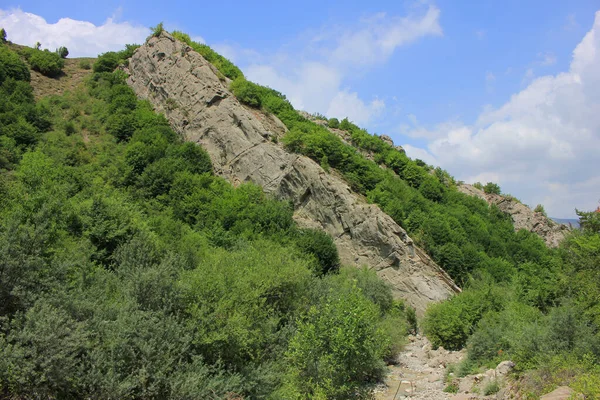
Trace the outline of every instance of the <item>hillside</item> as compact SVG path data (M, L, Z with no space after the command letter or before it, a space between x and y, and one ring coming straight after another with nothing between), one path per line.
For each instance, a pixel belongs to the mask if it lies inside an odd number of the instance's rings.
M403 298L422 314L429 302L442 300L458 290L449 276L418 247L401 227L381 210L353 192L345 181L335 174L326 173L320 165L307 157L287 152L279 141L287 132L286 126L274 115L266 114L242 105L229 90L230 81L219 78L217 69L183 43L177 41L166 32L158 37L152 38L134 54L129 63L129 84L140 98L149 100L155 108L164 113L174 129L187 140L201 145L210 155L216 172L236 185L248 181L258 184L268 193L293 203L295 218L302 226L324 230L334 238L343 264L358 266L367 265L392 285L397 296Z
M326 120L295 110L282 93L247 81L240 69L208 47L179 32L166 33L159 25L145 44L99 55L90 71L80 67L77 60L61 60L53 53L0 43L0 249L4 255L0 260L0 398L121 398L332 399L369 398L385 378L409 394L416 388L402 382L399 374L408 374L427 390L416 389L418 398L456 391L468 384L469 396L484 398L498 392L533 398L564 384L592 399L600 397L600 275L600 214L580 212L582 231L568 231L508 199L468 191L446 171L409 158L385 136L373 135L348 120ZM485 372L510 363L515 368L501 382ZM410 336L411 344L402 350L407 334L418 330L428 337ZM476 386L484 374L485 389Z
M568 234L570 230L568 226L562 224L558 224L540 212L536 212L514 198L492 193L488 194L472 185L466 184L460 184L457 189L466 194L480 198L488 202L488 204L497 206L500 210L511 217L515 230L525 229L540 236L549 247L558 247Z

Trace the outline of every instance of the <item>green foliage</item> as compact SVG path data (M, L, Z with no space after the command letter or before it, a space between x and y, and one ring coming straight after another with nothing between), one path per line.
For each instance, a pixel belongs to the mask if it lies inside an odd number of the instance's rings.
M543 206L544 205L539 204L535 207L534 212L539 213L540 213L545 216L547 216L547 215Z
M321 393L340 398L368 392L368 385L381 376L384 358L393 358L406 332L405 314L393 301L390 289L370 271L344 270L338 274L339 257L332 239L323 232L298 228L294 222L292 204L271 199L257 185L245 184L236 188L213 174L209 155L196 144L182 142L163 116L155 114L148 102L138 101L125 82L123 71L107 72L112 65L93 74L86 90L52 97L35 104L29 82L8 77L0 87L0 146L0 166L14 170L0 175L0 398L121 398L144 399L187 398L305 398L307 393ZM298 377L312 374L311 359L326 367L326 373L306 383ZM283 103L277 92L266 90L272 98L261 106L275 109ZM314 325L319 335L311 338L309 326ZM121 64L125 53L111 55ZM317 354L305 353L315 343Z
M461 349L466 343L471 334L475 331L477 324L485 314L491 311L496 311L502 308L502 289L491 286L485 286L477 290L468 290L446 302L437 304L432 304L428 309L422 324L423 331L428 337L434 347L442 346L446 349L451 350Z
M301 251L314 256L318 264L316 267L315 274L319 276L329 273L333 273L338 271L340 264L339 256L333 239L323 231L312 229L303 229L299 231L299 237L297 241L297 244Z
M320 305L311 307L299 322L296 333L291 339L289 349L285 355L290 367L283 390L287 398L304 398L319 397L337 399L344 399L354 395L361 387L360 383L376 381L384 374L384 366L380 358L385 354L386 338L378 328L376 323L379 312L375 306L364 298L352 285L343 283L329 288L329 290L321 294L325 299ZM344 364L343 370L337 367Z
M62 70L64 66L64 61L59 54L48 50L30 49L26 49L25 56L32 69L50 77L55 77L62 73Z
M451 383L449 383L443 390L444 392L449 393L454 393L454 394L459 392L459 385L453 382Z
M579 216L581 228L586 232L591 233L600 233L600 213L598 210L591 212L587 212L576 210L577 215Z
M209 46L192 41L188 34L178 31L172 31L172 36L190 46L195 51L202 55L205 59L215 66L224 76L232 80L235 80L239 78L243 78L243 74L240 69L224 57L220 55L210 48Z
M488 194L495 194L499 195L501 194L501 190L499 185L495 183L491 182L489 182L484 186L483 187L483 191Z
M238 78L232 82L230 86L230 89L239 100L244 103L252 107L260 108L262 104L261 99L259 86L242 78Z
M330 118L328 121L328 126L331 128L336 128L336 129L340 127L340 123L338 119L336 118Z
M30 80L30 74L26 64L20 59L19 55L5 46L0 46L0 84L4 82L6 79L10 79L28 81Z
M0 31L0 41L2 42L6 42L7 40L7 33L5 29L3 28L1 28Z
M57 48L55 52L62 58L64 59L68 56L69 52L67 48L63 46L62 46L58 48Z
M104 72L110 72L114 71L119 64L120 60L116 52L108 52L100 55L96 61L93 66L93 71L97 73Z
M164 30L163 26L163 22L159 22L155 27L151 27L150 29L152 32L152 36L155 37L159 37L162 33Z
M495 380L490 380L486 385L483 390L483 395L485 396L489 396L497 393L500 389L499 383Z

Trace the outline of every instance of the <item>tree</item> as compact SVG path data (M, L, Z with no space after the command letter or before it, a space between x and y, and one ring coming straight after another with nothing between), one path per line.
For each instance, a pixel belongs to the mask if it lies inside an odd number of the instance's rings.
M595 211L590 212L586 212L578 210L576 210L576 214L580 217L580 225L584 232L595 233L600 233L600 208Z
M501 190L499 185L495 183L491 182L489 182L483 187L483 191L487 194L495 194L499 195L501 194Z
M65 58L68 56L69 52L67 48L63 46L60 47L56 49L56 53L62 58L64 59Z
M3 28L1 28L0 31L0 41L5 42L6 42L7 34L5 29Z

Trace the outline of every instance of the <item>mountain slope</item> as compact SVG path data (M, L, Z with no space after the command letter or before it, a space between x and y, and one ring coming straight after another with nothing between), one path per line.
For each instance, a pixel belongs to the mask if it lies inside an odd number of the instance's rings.
M306 226L318 227L326 231L334 238L343 262L354 265L366 265L377 270L378 274L393 285L396 296L403 297L421 313L429 302L443 300L459 290L447 274L416 246L403 229L375 205L367 204L365 200L352 192L346 183L334 174L328 174L316 163L307 157L286 152L276 141L285 131L285 126L274 116L268 116L244 106L227 90L230 82L199 54L164 31L159 37L154 37L136 51L129 63L129 84L140 98L147 99L160 111L165 113L173 128L187 140L203 145L210 155L216 172L234 183L250 181L261 185L266 192L294 203L296 220Z
M540 236L549 247L557 247L565 238L570 230L567 226L556 223L542 213L535 212L525 205L513 198L492 193L488 194L481 190L469 184L462 184L458 186L458 190L468 195L474 196L483 199L491 205L495 205L502 211L511 216L515 230L525 229Z

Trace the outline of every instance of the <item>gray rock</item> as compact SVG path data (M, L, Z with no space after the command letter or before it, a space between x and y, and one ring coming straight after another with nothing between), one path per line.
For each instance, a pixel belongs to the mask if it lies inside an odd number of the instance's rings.
M498 376L504 376L508 374L515 367L515 363L511 361L503 361L496 367L495 371Z
M164 32L158 37L152 37L135 52L129 63L129 84L140 98L149 100L157 111L164 113L175 130L187 140L202 145L210 155L216 173L226 178L235 185L245 182L254 182L275 197L292 201L295 208L295 218L300 225L326 230L334 239L343 263L358 266L367 265L392 285L395 296L403 298L421 314L429 303L445 299L460 290L446 273L418 248L403 229L377 207L351 191L350 187L335 173L326 173L317 163L306 157L286 152L283 147L269 138L278 138L285 133L286 127L275 117L241 105L228 88L230 82L200 55ZM179 107L168 107L174 103Z

